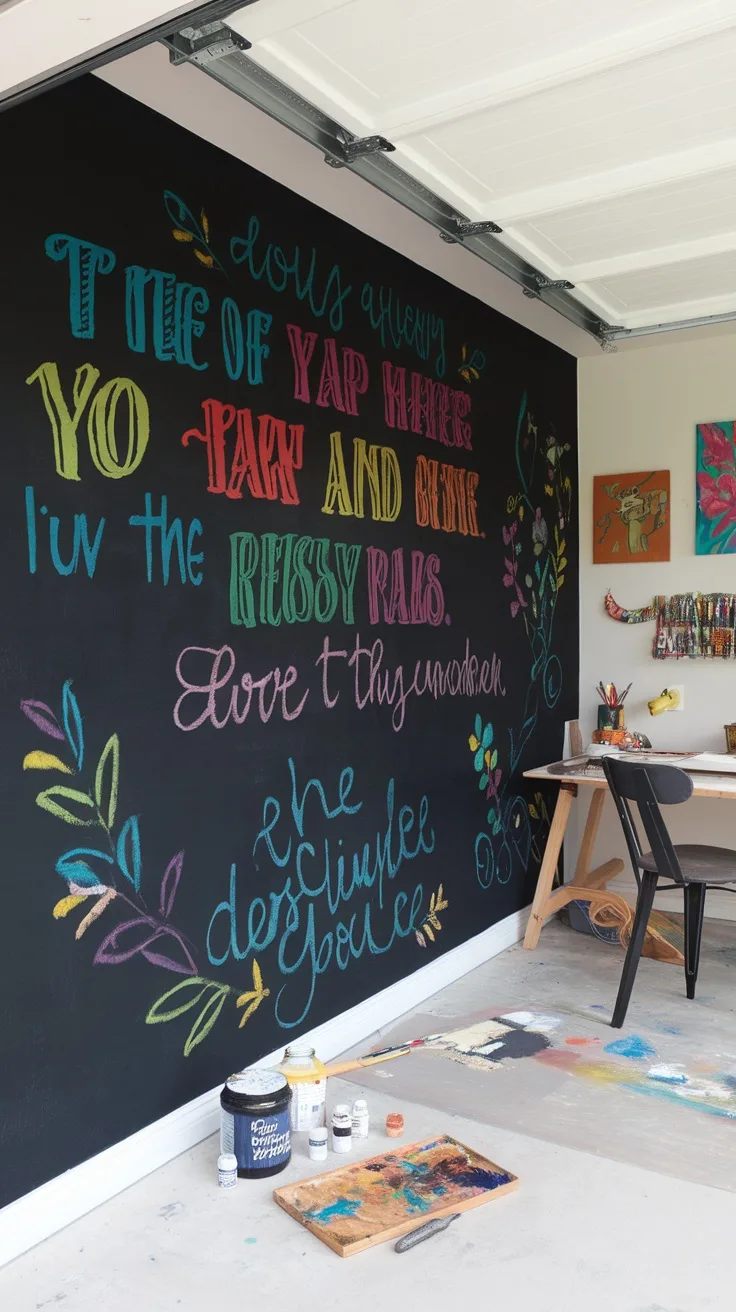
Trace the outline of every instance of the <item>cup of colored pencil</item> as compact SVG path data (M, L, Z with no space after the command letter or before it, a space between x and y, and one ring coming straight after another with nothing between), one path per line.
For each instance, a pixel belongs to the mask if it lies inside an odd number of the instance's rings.
M629 684L620 694L615 684L604 684L600 681L596 688L596 690L603 704L598 707L598 729L624 729L624 714L623 705L632 684Z

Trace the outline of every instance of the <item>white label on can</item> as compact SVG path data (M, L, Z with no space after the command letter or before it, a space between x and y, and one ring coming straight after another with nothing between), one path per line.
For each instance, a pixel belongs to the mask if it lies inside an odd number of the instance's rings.
M221 1110L220 1145L220 1150L221 1154L232 1154L234 1151L234 1116L226 1111Z
M315 1081L297 1082L292 1085L291 1120L291 1129L297 1132L306 1131L323 1125L326 1099L326 1079Z

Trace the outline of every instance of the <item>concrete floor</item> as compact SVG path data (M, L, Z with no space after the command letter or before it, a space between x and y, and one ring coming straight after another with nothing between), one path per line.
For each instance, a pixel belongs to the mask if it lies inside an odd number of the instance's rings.
M479 1018L526 1010L555 1016L560 1024L548 1035L560 1056L571 1064L549 1066L535 1059L511 1060L483 1070L471 1069L429 1048L361 1073L369 1096L379 1090L397 1099L455 1111L472 1119L700 1183L736 1191L736 923L705 921L697 999L686 1000L683 968L642 959L624 1029L613 1032L609 1024L622 966L621 950L552 922L545 929L536 952L528 953L519 944L475 970L360 1046L360 1052L466 1026ZM608 1045L622 1041L649 1054L634 1060L604 1051ZM669 1084L646 1077L650 1070L687 1073L687 1083Z
M218 1191L215 1178L216 1140L206 1141L0 1271L0 1307L5 1312L32 1312L59 1307L60 1312L197 1312L267 1301L274 1312L296 1306L330 1312L407 1309L419 1304L430 1312L469 1303L526 1312L698 1312L731 1308L736 1194L680 1178L676 1160L669 1175L537 1137L534 1105L527 1110L527 1133L490 1123L498 1097L487 1099L482 1118L459 1115L456 1102L433 1107L399 1097L398 1067L415 1056L395 1062L392 1081L373 1081L367 1095L375 1128L361 1155L371 1156L388 1146L380 1128L388 1111L401 1109L406 1119L405 1143L444 1131L476 1148L520 1177L519 1191L463 1215L447 1232L399 1257L388 1244L343 1261L272 1203L272 1187L321 1171L298 1142L290 1167L273 1181L241 1182L233 1192ZM601 947L555 925L549 926L535 955L512 949L423 1005L425 1016L453 1018L490 1004L519 1005L532 986L525 972L539 977L534 989L548 1012L565 1005L579 1024L590 1017L598 991L609 1005L619 962ZM688 1015L679 970L645 962L633 1019L639 1029L651 1021L653 999L659 997L676 1026ZM720 979L719 946L710 945L702 966L703 999L691 1013L708 1032L732 1035L733 1011ZM334 1079L329 1090L330 1102L348 1100L366 1088ZM688 1135L709 1137L712 1118L686 1112ZM631 1098L624 1109L627 1122L651 1111L649 1100ZM615 1137L623 1114L619 1109L608 1131ZM717 1125L736 1136L736 1123L720 1120ZM498 1089L502 1071L483 1077Z

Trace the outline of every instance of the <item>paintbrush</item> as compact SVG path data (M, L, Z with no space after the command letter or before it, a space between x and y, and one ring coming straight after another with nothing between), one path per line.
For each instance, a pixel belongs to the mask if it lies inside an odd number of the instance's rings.
M415 1044L407 1044L394 1048L390 1048L359 1058L348 1059L343 1061L324 1066L324 1076L340 1075L402 1056L407 1055ZM419 1045L424 1041L418 1040Z
M457 1034L466 1034L469 1029L476 1031L476 1042L470 1047L483 1047L497 1035L499 1025L505 1030L524 1027L514 1022L512 1012L508 1020L503 1016L499 1016L477 1020L456 1030L435 1033L370 1053L362 1058L356 1058L325 1066L325 1075L338 1075L392 1059L393 1057L406 1055L418 1049L431 1049L442 1050L447 1042Z

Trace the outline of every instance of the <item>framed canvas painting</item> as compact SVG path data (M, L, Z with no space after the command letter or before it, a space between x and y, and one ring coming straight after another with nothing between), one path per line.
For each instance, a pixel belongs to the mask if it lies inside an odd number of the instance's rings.
M735 420L700 424L696 426L697 455L696 554L719 554L736 552L736 481Z
M668 561L670 557L670 472L646 470L641 472L594 476L593 510L594 526L593 563L632 563L646 561Z

